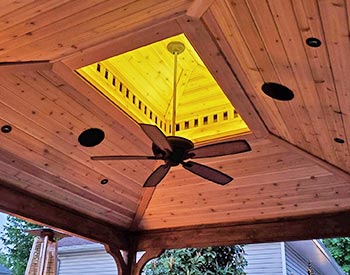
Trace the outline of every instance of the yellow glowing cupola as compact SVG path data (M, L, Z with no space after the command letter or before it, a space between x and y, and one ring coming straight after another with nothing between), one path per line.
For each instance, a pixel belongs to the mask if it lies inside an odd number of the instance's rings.
M196 142L211 140L249 132L248 127L236 111L202 61L184 34L181 34L102 61L79 69L78 73L82 76L138 123L156 124L166 135L176 134ZM168 46L177 43L184 45L184 49L177 54L175 67L174 64L174 53L169 52ZM174 81L176 85L176 111L175 124L172 120L173 112L173 103Z

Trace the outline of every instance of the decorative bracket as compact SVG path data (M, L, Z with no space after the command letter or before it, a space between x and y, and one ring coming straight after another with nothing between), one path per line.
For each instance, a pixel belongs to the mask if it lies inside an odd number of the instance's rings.
M105 245L106 250L114 259L116 263L118 270L118 275L140 275L143 267L150 259L155 258L159 256L163 253L164 249L149 249L143 253L143 255L137 260L137 251L133 248L127 251L120 250L116 247L109 245Z

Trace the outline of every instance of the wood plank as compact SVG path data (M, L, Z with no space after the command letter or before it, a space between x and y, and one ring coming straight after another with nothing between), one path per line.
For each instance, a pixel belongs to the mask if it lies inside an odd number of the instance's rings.
M255 192L251 192L252 189L242 188L236 188L239 190L226 190L223 192L211 192L211 194L206 193L203 189L195 190L188 190L188 195L180 195L174 198L171 202L164 200L161 201L159 194L156 194L158 198L157 201L152 202L153 211L148 211L147 218L152 219L160 219L158 218L168 219L172 218L185 219L189 219L189 212L196 212L196 218L206 215L212 215L221 218L229 213L237 215L241 218L243 213L249 211L260 215L260 211L270 212L275 212L280 211L282 213L295 212L306 209L306 206L319 205L324 202L337 201L339 205L348 202L349 196L348 185L342 180L335 181L333 186L329 186L329 182L333 176L317 176L312 179L296 181L290 180L283 183L263 185L257 188ZM257 193L257 198L250 197L253 193ZM192 202L189 194L192 194Z
M52 66L51 62L45 61L32 61L34 62L28 61L30 62L0 62L0 73L3 74L17 73L25 71L25 72L32 71L51 70Z
M347 160L350 160L350 147L349 143L350 137L350 111L350 95L349 91L350 83L348 76L350 72L350 64L347 62L350 50L350 42L348 38L349 28L349 20L346 7L347 7L346 2L337 0L339 1L324 1L318 2L318 7L320 12L322 24L324 32L325 41L328 51L330 63L330 67L332 71L334 82L340 109L337 110L339 115L343 121L344 126L345 136L340 137L346 142L342 144L342 152L344 149L347 153ZM338 20L333 20L335 18Z
M229 5L229 8L232 12L238 23L240 30L244 36L248 44L249 49L256 60L260 72L265 82L276 82L286 86L293 90L297 90L295 77L291 69L291 65L285 51L280 35L273 19L265 1L259 1L253 2L259 6L258 12L252 12L247 5L244 0L236 1L236 5ZM303 103L301 97L295 96L293 101L285 102L271 99L275 103L279 110L282 118L291 135L295 136L294 140L296 140L299 146L306 148L315 154L322 155L322 149L316 136L313 126L310 121L310 116L306 109L302 107ZM250 16L251 20L247 21ZM254 24L257 20L257 25Z
M263 221L255 221L252 223L245 223L219 224L208 227L201 226L175 229L171 230L146 231L140 232L136 235L137 241L137 250L141 251L150 248L161 248L165 249L191 247L202 247L222 245L258 243L300 240L318 238L344 237L350 235L350 211L338 212L330 214L326 214L298 217L292 217L284 219L279 219Z
M66 120L66 127L63 127L59 124L65 121L63 118L69 117L69 112L62 110L57 110L56 112L51 105L51 109L44 110L39 108L40 104L44 107L49 106L46 102L40 99L41 97L32 92L31 89L26 89L24 82L19 82L27 95L25 100L13 95L10 93L1 95L5 96L4 101L15 109L18 104L21 104L21 111L24 117L21 118L18 114L8 118L8 113L16 113L10 109L6 112L4 112L7 107L5 105L2 109L2 116L5 120L9 120L18 125L22 125L23 129L28 133L28 125L35 123L39 124L39 133L44 132L48 129L51 130L50 138L45 138L49 140L57 139L57 143L48 147L47 146L47 151L55 151L55 146L57 151L63 152L67 152L67 148L69 148L80 155L81 154L80 150L76 148L77 142L77 137L80 133L75 130L76 123L72 124L72 120ZM123 179L129 182L129 187L125 187L130 190L126 193L134 193L130 184L134 181L134 191L137 187L141 188L140 183L130 179ZM32 140L32 146L38 148L39 153L41 146L39 141L35 141L31 138L26 141ZM74 154L66 153L71 156L65 157L65 158L73 167L78 164L74 164L68 159L77 156ZM117 171L110 171L110 173L105 171L102 175L102 172L98 178L104 178L103 174L112 175ZM86 165L90 163L85 161L89 156L87 153L85 160L80 158L80 162ZM18 94L21 94L20 91L16 90L10 86L7 87ZM9 78L5 85L10 85L11 79ZM58 139L51 135L56 135L62 137ZM50 119L57 116L57 121ZM69 147L66 141L70 141L71 145ZM134 168L129 167L130 173ZM28 118L31 118L32 122L28 122ZM34 104L29 104L31 100ZM46 116L41 114L46 112ZM44 138L47 134L46 132L43 136ZM95 168L99 166L97 163L93 165L97 165ZM87 175L93 175L87 172ZM35 99L34 96L36 96L38 100ZM65 113L65 117L61 115ZM14 87L19 87L14 84ZM45 130L41 127L44 126ZM124 145L124 142L120 143ZM15 81L14 83L19 83ZM24 142L25 144L29 142ZM55 113L51 112L55 111ZM41 144L43 144L42 140Z
M261 173L254 173L254 171L243 171L238 174L238 172L234 172L234 181L230 183L233 187L229 186L225 187L224 190L230 190L231 188L236 191L240 188L250 188L261 187L266 184L276 184L290 180L304 180L311 177L324 176L332 174L316 165L308 164L303 167L297 168L290 168L292 169L285 168L280 171L271 169L269 172ZM168 176L174 179L170 181L165 180L163 184L164 188L166 188L170 194L181 192L182 195L185 191L180 190L190 187L194 190L204 189L209 191L215 191L220 192L221 188L206 181L204 181L188 172L183 176L183 171L171 171ZM213 165L209 164L207 165L211 166ZM218 167L216 168L220 169L222 168ZM233 163L234 168L235 163ZM185 179L189 178L189 180Z
M136 49L167 38L173 36L180 34L181 30L176 20L166 20L166 21L132 32L116 38L114 38L94 46L82 50L62 59L62 62L67 66L73 70L75 70L84 66L95 63L102 60ZM134 43L130 43L131 40Z
M313 188L315 193L319 189L318 184L322 184L326 181L332 180L333 175L324 171L320 173L318 167L308 166L304 169L293 169L290 174L295 174L300 172L301 176L287 177L287 172L283 173L280 177L285 177L285 180L276 181L260 174L261 183L252 180L251 177L243 178L237 178L233 184L221 188L209 182L198 184L194 186L190 185L181 188L161 187L155 194L151 206L154 206L153 210L158 212L163 210L166 211L169 207L179 205L183 209L200 208L212 205L216 206L219 201L223 204L232 204L244 202L267 200L272 200L292 196L297 192L295 191L308 190L308 187ZM313 176L307 176L305 172L306 169L309 169ZM258 198L252 198L252 194L256 194ZM190 178L191 182L194 179ZM255 176L254 179L259 177Z
M79 210L84 213L97 218L103 217L105 219L111 218L111 222L119 225L127 227L134 214L132 211L126 211L117 205L100 197L96 194L89 191L81 187L75 185L57 176L53 175L14 155L2 149L1 148L0 167L1 174L0 178L10 182L15 186L31 193L48 199L56 203L60 203L66 207L70 207L74 209Z
M256 137L264 137L267 133L265 126L256 112L233 73L206 29L202 22L191 18L183 17L177 20L183 29L186 36L193 45L199 55L228 98L235 107L248 126ZM228 75L233 75L229 79Z
M14 0L4 0L0 1L0 11L1 11L0 15L2 16L13 12L19 9L24 6L32 4L36 0L20 0L22 1Z
M52 83L47 82L47 79L41 78L36 74L32 74L28 72L17 77L22 81L20 86L25 87L29 90L36 89L38 93L32 93L26 96L26 101L35 103L46 115L62 123L68 129L76 135L69 138L67 137L68 140L72 140L72 144L76 145L76 139L79 134L78 129L81 131L87 127L100 127L105 131L105 135L107 136L113 137L113 139L106 140L102 146L107 145L111 153L113 153L115 148L121 147L119 153L139 154L143 151L148 152L150 151L149 146L139 141L139 145L137 149L134 145L133 147L135 141L129 141L128 136L135 138L131 133L121 129L117 131L112 129L117 128L117 122L111 117L105 117L101 120L97 114L102 107L103 106L96 106L92 109L87 109L82 106L63 90L67 89L70 93L77 92L64 85L57 88L52 86ZM121 162L121 167L130 167L135 168L135 164L131 165L126 162ZM149 169L153 166L151 165L139 165ZM109 128L103 125L107 120ZM110 103L110 108L118 109ZM143 132L139 129L140 134ZM47 110L46 106L50 106ZM62 117L62 113L66 114ZM71 129L73 125L75 128ZM131 119L129 122L132 123Z
M329 65L330 63L329 56L327 49L324 45L325 39L321 19L316 1L307 1L293 0L292 3L293 8L303 42L310 37L315 37L320 39L324 44L320 47L316 48L308 47L305 42L304 45L311 70L312 76L319 99L319 105L323 112L325 125L327 125L328 130L327 130L330 141L323 146L329 148L331 156L327 156L327 160L345 170L350 166L350 158L345 146L341 144L334 142L333 138L338 137L345 137L345 128L343 122L335 87L333 79L332 71ZM332 161L332 155L338 160L336 162Z
M269 6L275 21L288 59L295 78L293 81L296 84L290 83L287 86L293 90L295 94L295 103L308 111L303 113L304 115L305 125L311 128L310 134L314 134L321 149L320 153L314 152L316 155L333 163L337 162L333 147L334 141L328 129L326 120L318 93L312 74L307 55L306 55L304 43L301 39L296 17L290 2L288 1L282 5L275 1L270 1ZM260 13L261 6L256 7L256 13ZM309 135L305 137L312 142ZM303 148L307 149L309 146ZM283 11L283 17L281 15ZM306 120L306 115L308 116Z
M4 30L0 34L0 39L3 43L24 36L32 36L34 31L37 31L42 28L47 30L50 24L57 24L57 22L92 7L101 2L100 0L91 0L82 2L80 1L55 1L55 3L47 8L43 9L37 5L39 1L35 1L35 5L30 5L29 10L27 5L23 10L17 10L15 14L12 13L7 16L11 18L10 19L7 24L3 23ZM6 21L6 17L1 17L2 21ZM46 6L45 1L40 5L42 6ZM22 16L24 11L27 15L26 17ZM68 20L63 23L67 24ZM18 19L15 22L14 19Z
M350 181L350 175L349 171L345 171L333 165L328 163L321 159L315 156L314 156L307 152L295 146L294 146L288 142L277 137L273 135L269 135L269 139L275 142L304 157L309 159L318 165L340 177L344 178L346 180Z
M119 134L126 137L133 142L138 142L138 148L141 150L146 150L143 152L150 152L150 140L146 138L142 139L140 135L141 131L139 126L134 122L118 108L94 89L91 85L84 81L66 65L60 62L53 64L53 73L47 73L47 75L52 81L56 81L58 86L63 86L59 88L88 110L94 110L98 106L99 111L94 114L103 121L105 121L110 125L114 127L117 122L120 126L118 129ZM84 95L79 92L80 91L84 91Z
M307 181L291 181L276 185L271 184L270 189L264 185L254 194L258 194L256 199L252 198L252 192L246 192L243 188L241 193L238 191L232 192L231 196L227 195L220 197L220 193L204 194L203 189L191 190L187 190L188 195L180 195L167 202L159 203L152 201L149 208L145 214L140 227L146 229L171 228L186 225L188 226L198 224L210 224L218 222L249 221L260 219L293 216L308 214L318 214L320 211L325 212L336 211L349 209L348 203L350 195L348 189L348 183L341 179L337 181L333 181L333 185L329 187L329 182L333 176L310 179L308 184ZM287 188L290 184L293 188ZM189 195L192 194L192 202ZM225 193L230 194L225 189ZM200 193L197 197L196 192ZM155 198L160 195L156 194Z
M238 75L240 81L244 81L243 75L245 74L249 83L246 81L241 83L245 83L245 90L250 99L258 109L260 114L268 126L268 130L286 139L296 143L295 137L292 137L281 116L280 111L273 100L271 100L262 93L261 92L261 86L264 82L264 79L260 72L262 68L257 62L247 46L247 43L245 38L241 32L237 23L233 18L232 12L224 2L215 1L210 10L218 25L224 35L224 37L219 36L219 41L227 41L229 48L228 52L233 51L229 56L233 62L233 70L239 72L242 66L243 73ZM256 37L260 37L254 28L248 31L254 31ZM261 47L257 48L263 48L260 41L255 43ZM259 60L264 60L265 56L261 56ZM206 14L203 19L207 19ZM239 61L235 61L236 58ZM273 72L273 69L269 71ZM270 121L273 123L268 123Z
M192 4L187 10L186 15L194 18L198 18L202 17L205 12L207 11L214 1L215 0L195 0Z
M146 27L168 19L170 17L176 17L185 11L190 2L189 0L164 1L158 0L143 0L141 4L138 0L128 4L126 8L122 6L116 6L115 1L110 5L103 7L100 15L95 9L85 11L77 15L75 19L70 19L67 25L74 24L74 26L67 27L61 19L59 28L52 27L44 32L42 27L39 33L33 32L29 39L26 37L21 37L16 44L16 48L8 44L4 43L4 51L1 52L0 57L6 56L8 58L15 55L22 60L33 59L55 59L63 57L85 48L108 40L129 33L135 29ZM31 48L30 53L22 50L26 48ZM18 47L21 47L22 51L20 53ZM109 12L104 11L109 8ZM61 29L62 25L66 28ZM32 37L36 37L35 41ZM114 6L116 8L111 10Z
M60 154L52 148L46 149L45 158L32 143L27 143L27 145L18 144L21 140L19 135L15 135L14 140L2 136L1 140L7 143L8 149L16 154L21 155L21 158L28 162L32 162L32 166L37 167L36 171L41 170L48 171L45 173L49 173L61 178L65 181L71 183L65 187L72 191L79 194L78 190L84 189L95 200L101 200L101 203L106 203L103 201L109 201L109 203L113 203L120 206L124 213L128 213L132 215L133 209L136 210L138 198L124 195L125 191L118 189L114 189L113 186L118 184L113 184L113 180L111 178L111 187L101 188L98 184L101 179L103 179L103 175L94 180L96 176L94 174L93 170L85 170L81 164L80 168L77 163L73 166L74 163L70 163L68 159L64 160ZM21 137L28 140L31 137L27 135L22 135ZM111 191L106 194L105 189ZM41 177L45 175L40 172ZM42 146L44 151L46 147ZM15 133L11 133L12 136Z
M84 237L97 242L106 243L112 243L121 249L125 249L129 246L127 234L119 229L99 220L86 216L66 208L60 207L55 204L48 201L44 201L34 196L27 192L24 192L8 186L9 185L1 180L0 183L0 193L2 194L2 198L0 202L0 208L3 212L21 217L27 220L49 226L54 229L61 230L70 235L74 235Z
M39 18L45 19L43 23L38 22L39 29L35 25L29 24L29 28L26 33L22 32L23 28L17 29L15 25L14 31L18 31L15 35L16 45L19 47L24 47L28 44L43 38L47 38L50 34L54 34L60 31L65 31L68 29L74 29L75 26L97 17L102 14L107 13L124 6L124 5L135 1L129 0L119 1L118 5L111 3L114 1L107 1L99 2L99 5L87 6L87 9L84 9L84 5L78 4L78 10L72 7L69 8L74 13L69 12L65 13L65 5L52 11L45 13L39 14ZM6 52L14 50L13 44L13 39L7 41L7 43L2 44L3 50ZM63 13L68 15L66 16L57 17L60 13L61 9ZM53 12L57 14L54 17L51 13ZM57 44L63 46L62 42ZM11 32L12 28L7 31ZM33 21L35 23L35 16ZM95 2L91 3L95 5Z
M133 231L137 230L140 223L149 204L152 198L155 188L145 188L144 190L140 201L135 215L132 223L130 227L130 230Z
M21 22L30 19L34 15L41 13L44 13L49 10L60 8L61 5L69 1L70 0L59 0L61 1L53 0L36 0L35 2L21 7L18 7L15 11L2 16L0 22L0 28L2 31L2 33L6 32L13 26ZM12 39L17 37L17 33L12 33ZM29 23L28 25L34 25Z

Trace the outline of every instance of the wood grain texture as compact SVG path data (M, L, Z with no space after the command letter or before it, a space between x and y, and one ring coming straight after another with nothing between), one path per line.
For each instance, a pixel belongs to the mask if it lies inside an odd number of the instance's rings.
M39 197L31 195L27 192L24 193L18 189L10 187L7 182L1 181L0 188L2 196L0 204L1 209L9 213L15 213L21 217L55 228L60 229L64 228L70 234L80 236L104 243L109 243L121 248L121 249L125 249L129 246L127 234L113 226L104 223L96 219L89 219L88 216L84 216L77 212L71 211L68 209L60 207L53 203L47 200L41 200Z
M211 226L200 226L196 227L180 228L172 230L160 230L140 232L136 237L138 241L137 249L140 250L154 249L158 247L163 248L206 247L216 245L241 244L245 244L265 242L278 242L288 240L301 240L319 238L329 238L343 236L349 236L349 212L339 212L326 215L318 215L276 220L256 221L253 223L219 224Z
M301 1L245 1L237 1L215 2L202 18L218 37L218 42L227 53L228 61L238 73L237 75L254 105L259 111L270 132L285 139L299 147L349 172L349 154L348 141L341 145L333 140L338 136L344 140L348 140L346 133L347 129L346 119L340 110L342 102L347 102L346 95L339 97L338 93L334 92L336 75L330 64L331 60L345 60L346 56L340 57L341 50L336 53L329 47L310 48L305 44L306 37L318 37L327 41L326 35L332 35L339 32L328 29L329 23L322 27L322 11L319 7L324 7L325 12L335 11L339 12L339 21L344 20L337 25L346 27L345 9L338 8L326 6L326 2L309 1L305 3ZM282 102L267 98L261 91L261 85L265 82L275 82L280 83L292 89L295 95L294 100L289 102ZM340 81L343 86L341 90L346 90L346 81ZM334 16L326 15L325 20ZM251 90L251 84L256 91Z
M31 7L32 13L28 15L29 22L22 22L28 28L24 34L21 26L16 33L17 24L10 25L2 35L12 36L11 40L2 42L0 46L2 50L0 54L0 59L13 61L22 60L34 60L43 59L50 60L59 58L108 40L113 37L128 33L141 25L146 26L178 14L185 12L191 1L187 0L166 1L150 0L143 1L125 0L116 2L111 0L107 1L88 1L87 3L76 1L72 3L69 1L63 5L51 10L39 12L40 16L37 17L36 3L26 6L26 10ZM61 1L53 0L54 5L61 4ZM45 19L44 27L38 21ZM18 12L15 11L7 16L12 16Z
M252 152L237 155L233 158L219 158L200 162L222 171L232 176L235 180L226 186L218 186L210 182L205 182L197 176L186 172L181 168L173 169L163 182L155 191L140 226L145 230L161 228L170 228L185 225L189 226L194 223L202 224L219 223L227 221L237 222L242 220L249 221L267 218L292 216L296 214L303 215L315 213L331 209L348 210L349 199L348 194L349 179L338 176L317 165L311 160L284 147L268 140L260 140L255 142L251 142ZM329 181L333 182L329 186Z
M300 239L348 234L348 224L339 221L348 217L350 206L349 176L350 170L350 89L348 56L350 52L349 29L349 6L346 0L288 0L284 1L226 0L219 1L185 0L60 1L56 0L2 0L0 4L0 125L12 125L11 133L0 132L0 178L10 199L0 197L0 209L41 222L46 214L52 210L48 225L101 241L111 238L115 228L121 238L138 237L140 247L158 246L164 248L260 241ZM77 68L175 35L184 33L238 112L245 120L252 131L249 135L233 136L227 139L248 139L253 152L197 161L235 177L233 182L225 186L218 186L175 166L155 190L143 190L142 185L156 166L156 161L91 161L89 156L119 154L151 155L152 142L134 121L75 72ZM261 87L265 82L281 83L294 91L294 100L286 102L271 99L262 92ZM92 127L103 129L105 140L96 147L86 148L78 144L80 132ZM322 42L319 48L310 48L305 42L308 37L317 37ZM89 228L79 228L73 225L82 222L86 218ZM114 247L124 247L128 242L120 240ZM189 87L192 94L198 93L198 87ZM63 213L69 215L70 223L64 222ZM108 185L100 185L101 179L109 179ZM44 209L35 212L34 205ZM25 209L25 202L30 203L29 210ZM189 99L184 104L192 106ZM275 234L269 239L270 230Z

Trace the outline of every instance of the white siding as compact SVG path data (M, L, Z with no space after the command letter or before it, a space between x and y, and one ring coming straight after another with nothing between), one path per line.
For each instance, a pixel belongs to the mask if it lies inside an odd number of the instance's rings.
M105 251L103 246L97 246L94 244L92 245L84 245L79 247L81 247L80 251L74 249L70 249L70 251L61 251L58 256L59 260L59 270L58 275L97 275L95 274L104 275L117 275L117 268L113 258L108 254ZM84 249L88 248L88 251Z
M308 275L307 271L309 260L305 258L305 256L301 257L301 255L296 252L288 243L285 244L286 254L286 261L287 275ZM313 275L331 275L329 274L324 274L320 273L314 266L312 267Z
M276 243L252 244L244 245L246 255L245 256L248 263L247 267L245 269L246 275L283 275L282 257L281 248L281 243Z

